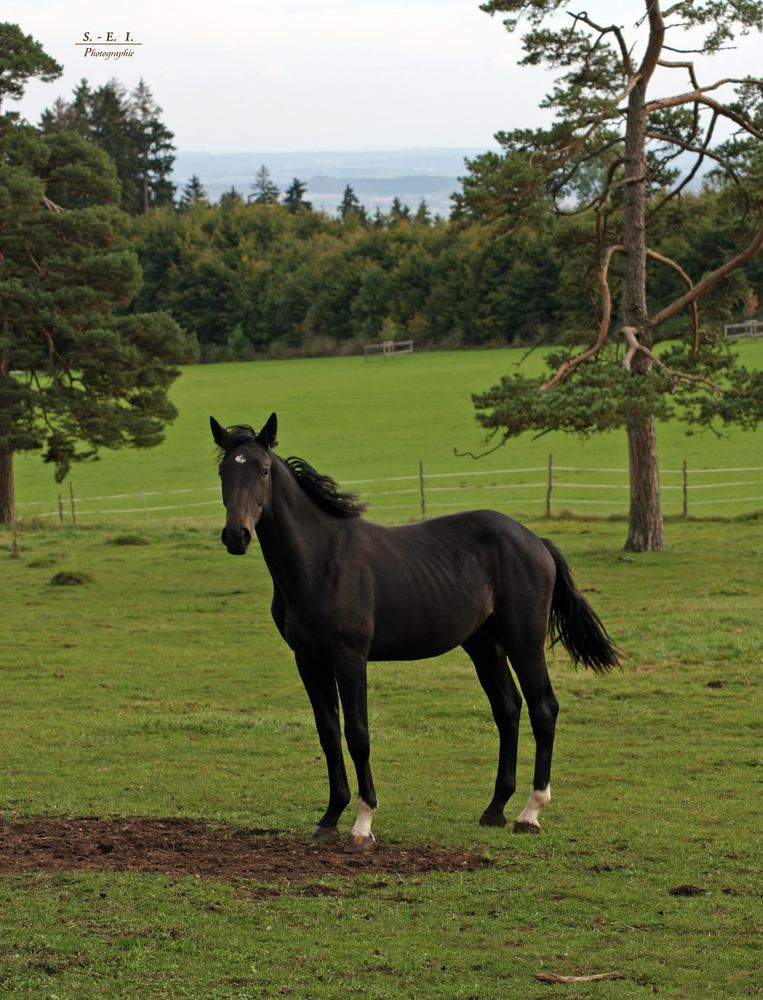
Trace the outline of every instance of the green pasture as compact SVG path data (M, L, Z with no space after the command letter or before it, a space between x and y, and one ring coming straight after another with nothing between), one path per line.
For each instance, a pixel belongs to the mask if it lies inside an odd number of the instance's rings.
M372 760L381 805L374 827L380 841L467 847L495 861L474 873L324 879L320 885L290 886L131 874L33 873L0 879L0 995L30 998L321 998L509 1000L753 997L763 994L761 939L761 653L760 570L763 542L757 522L669 522L665 554L625 555L621 523L563 521L530 525L557 541L624 654L623 667L605 678L572 669L561 651L550 653L551 674L561 704L551 802L539 837L523 837L476 824L492 789L497 741L488 706L462 651L426 662L375 664L369 669ZM0 532L3 609L0 808L6 819L43 814L191 816L243 826L307 832L325 804L325 771L305 694L269 616L270 582L258 551L236 560L226 554L211 523L123 530L21 526L19 559L9 558L10 535ZM433 433L391 406L374 444L360 446L349 404L321 394L320 379L294 363L294 382L274 377L270 394L256 386L221 392L237 368L187 371L177 391L187 393L195 379L198 429L186 410L167 441L164 470L153 454L109 458L93 470L143 469L147 477L214 479L203 423L210 408L221 420L260 419L271 406L283 410L285 451L301 451L340 476L414 459ZM622 981L549 987L531 978L543 970L568 975L618 971ZM518 812L532 777L532 740L525 714L520 741ZM361 377L405 386L405 370L381 365ZM440 441L469 445L468 430L457 430L445 406ZM50 579L62 570L90 577L79 586L52 586ZM433 358L398 359L424 374ZM696 886L698 895L672 895L672 888ZM292 430L289 412L301 398Z
M357 489L370 504L369 515L380 522L404 521L420 516L419 462L424 465L427 514L474 507L491 507L536 518L544 513L549 453L556 467L553 500L553 513L607 516L626 513L628 502L627 456L624 432L610 432L584 441L564 434L525 435L478 462L455 454L484 451L484 433L475 420L470 394L486 389L525 358L523 371L541 371L542 357L519 349L423 353L387 359L353 357L209 365L186 368L171 391L180 415L160 447L144 451L103 452L99 461L76 465L71 476L80 524L126 521L195 523L219 518L217 484L207 418L212 413L224 424L247 422L259 427L273 409L279 414L281 454L303 456L320 470ZM659 427L664 511L668 515L682 512L682 462L689 465L689 513L693 516L735 516L763 510L763 451L760 434L730 429L717 438L713 433L687 434L686 426L675 422ZM58 521L58 493L62 495L65 517L70 518L69 483L57 486L38 456L24 455L16 459L16 483L20 517ZM748 366L763 367L763 342L740 342L738 351Z

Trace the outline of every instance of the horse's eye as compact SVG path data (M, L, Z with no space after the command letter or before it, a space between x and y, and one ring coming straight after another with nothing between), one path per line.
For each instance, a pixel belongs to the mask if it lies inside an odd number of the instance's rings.
M268 477L270 473L270 469L265 467L262 471L262 475L265 479L266 478Z

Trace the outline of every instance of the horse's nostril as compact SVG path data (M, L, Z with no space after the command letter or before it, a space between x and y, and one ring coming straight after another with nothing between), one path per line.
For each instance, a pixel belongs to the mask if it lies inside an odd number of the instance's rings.
M247 528L242 526L241 532L241 536L242 542L244 546L248 546L251 542L252 538L251 532Z
M221 534L220 538L222 543L226 545L227 545L227 539L226 530L224 527L221 532Z

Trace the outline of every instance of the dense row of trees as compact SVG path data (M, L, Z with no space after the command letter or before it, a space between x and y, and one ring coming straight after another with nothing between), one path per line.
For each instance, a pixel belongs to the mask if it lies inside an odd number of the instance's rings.
M317 353L357 349L357 343L398 336L414 337L419 344L475 346L550 335L559 323L559 265L558 255L546 256L552 242L542 234L505 239L495 246L488 230L476 225L462 229L440 220L422 223L386 216L381 224L361 224L359 216L348 215L346 222L314 211L294 214L283 204L260 205L228 200L213 208L199 201L182 212L163 210L133 224L134 242L143 266L143 285L135 303L141 309L167 309L183 327L194 332L206 358L245 357L257 353Z
M230 195L211 207L204 198L184 199L182 212L166 208L134 221L133 239L143 267L143 285L136 301L140 309L165 309L198 338L203 357L209 360L269 353L315 353L357 349L357 343L393 337L414 337L421 346L483 346L488 344L570 342L590 327L592 302L598 294L594 236L587 216L558 217L549 209L530 222L497 231L493 221L462 200L452 221L394 212L370 219L358 211L334 218L319 212L291 212L289 205L248 203ZM729 212L727 188L719 185L674 201L665 211L653 236L654 249L682 262L689 274L700 275L721 264L739 237L734 214ZM712 326L756 310L755 288L761 288L763 269L758 259L714 289L705 302L703 318ZM681 278L673 269L650 266L649 307L656 312L684 289ZM674 334L685 321L679 316L666 327Z

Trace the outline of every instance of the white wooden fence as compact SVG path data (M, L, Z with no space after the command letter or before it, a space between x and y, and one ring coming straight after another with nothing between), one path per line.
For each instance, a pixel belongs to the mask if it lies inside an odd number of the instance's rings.
M364 357L364 362L367 362L369 354L381 353L385 359L400 354L404 354L413 353L413 349L414 341L411 339L398 341L388 340L377 343L363 345Z
M624 468L578 467L555 465L550 455L547 464L532 467L431 472L422 463L408 474L391 477L344 481L341 487L357 491L369 505L369 516L384 523L402 522L454 511L480 507L499 509L513 515L544 517L626 515L629 501L628 471ZM63 523L182 522L223 517L219 484L172 489L78 496L72 486L67 493L40 499L18 498L17 513L20 520L39 519ZM691 469L685 461L680 469L661 469L661 493L664 514L680 516L737 515L763 511L763 466Z
M736 339L746 337L756 338L763 335L763 321L759 320L747 320L742 322L731 324L725 324L723 328L724 336L729 339Z

